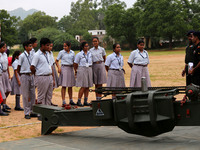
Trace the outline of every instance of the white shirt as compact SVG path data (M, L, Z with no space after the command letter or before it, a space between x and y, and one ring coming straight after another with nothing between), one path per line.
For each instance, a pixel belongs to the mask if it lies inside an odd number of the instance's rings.
M25 50L19 57L18 65L21 66L20 73L31 73L31 72L30 68L32 59L31 58L30 54L28 54Z
M52 50L49 54L50 59L49 57L50 61L50 63L52 67L55 62Z
M18 65L19 61L20 60L16 59L15 60L12 64L13 70L17 70Z
M88 51L86 55L83 50L77 54L75 58L75 61L74 62L78 64L80 66L87 66L87 64L90 66L92 66L92 62L93 64L92 60L92 56L91 52Z
M89 50L92 54L92 56L93 62L104 61L103 56L107 55L106 54L105 49L99 46L98 47L96 50L95 47L94 47Z
M0 66L1 70L6 71L8 67L8 58L6 53L4 51L3 55L1 52L0 55Z
M142 53L137 49L133 51L132 51L129 57L128 62L128 63L141 65L145 65L149 64L149 59L148 52L145 50L144 49Z
M61 65L73 65L75 57L75 55L74 51L70 50L69 53L67 51L63 50L61 50L58 55L57 58L57 60L60 60L61 58Z
M49 52L45 52L45 54L39 49L34 55L31 65L34 66L35 66L36 72L35 74L38 75L47 75L52 74L52 70L50 62L50 57L48 53Z
M33 47L32 50L30 52L31 59L32 59L35 53L36 53Z
M108 54L105 64L105 66L108 66L110 70L111 69L122 69L124 65L123 55L122 57L121 53L118 57L116 54L117 53L113 53L109 55Z

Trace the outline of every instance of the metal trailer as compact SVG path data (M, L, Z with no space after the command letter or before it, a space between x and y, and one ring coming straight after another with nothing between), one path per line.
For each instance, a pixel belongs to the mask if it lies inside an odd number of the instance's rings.
M109 99L97 101L91 101L91 107L78 108L71 106L67 106L66 109L59 107L50 106L44 105L34 105L33 111L40 114L42 123L42 129L41 134L45 135L49 134L53 131L60 126L117 126L126 132L130 133L149 137L156 136L160 134L168 132L173 130L175 126L200 126L200 87L193 85L187 87L183 86L175 87L151 87L147 88L146 85L145 79L143 79L141 88L113 88L105 87L99 88L95 91L102 94L105 96L112 94L117 94L116 99ZM182 100L176 100L175 96L179 94L186 94Z

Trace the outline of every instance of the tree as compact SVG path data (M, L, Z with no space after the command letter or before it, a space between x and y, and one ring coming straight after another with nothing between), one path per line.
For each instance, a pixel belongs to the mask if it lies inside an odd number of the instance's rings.
M6 10L0 10L0 16L1 32L1 41L4 41L8 44L6 45L12 46L18 42L17 37L17 29L16 29L18 21L19 18L14 17L14 16L12 17L8 14Z
M125 10L124 6L121 4L116 4L109 6L107 11L105 13L105 22L107 34L116 39L118 39L123 36L124 36L129 44L130 48L134 48L133 47L136 42L136 30L135 25L137 21L137 14L135 10L136 9L131 8L127 10Z
M69 31L72 30L73 26L73 21L72 16L68 15L69 16L62 16L64 17L60 19L58 23L58 28L63 31L67 32L71 32Z
M32 37L36 37L38 40L39 42L40 39L46 37L44 38L49 38L53 43L56 39L56 36L62 33L61 31L55 28L54 28L46 27L48 28L43 28L38 30L34 32L32 32Z
M18 38L23 39L25 38L22 35L26 35L24 36L28 38L26 39L24 40L28 40L30 37L32 33L33 32L43 28L52 27L50 28L55 28L57 27L57 23L56 22L57 18L56 17L52 17L48 15L47 16L44 12L38 11L40 12L36 12L31 15L27 16L20 25L19 32L19 33L21 36ZM22 40L21 42L23 42Z
M99 23L95 22L95 14L92 10L93 8L93 2L91 0L87 0L81 1L83 0L78 0L76 3L72 2L71 6L71 10L70 15L71 15L74 22L73 28L76 29L85 29L86 31L89 30L98 28L97 24Z
M145 1L144 5L142 7L141 6L142 10L140 21L140 28L139 28L141 35L148 37L161 37L165 39L169 40L169 46L171 50L172 48L172 40L174 39L183 37L189 27L186 21L187 17L187 15L183 6L180 1L181 0L160 0L156 1L152 0L147 0L149 1Z
M79 48L79 42L71 35L67 33L62 33L58 35L55 37L54 46L54 48L57 50L59 50L63 49L63 43L66 41L70 41L72 46L71 48L74 50L78 50Z

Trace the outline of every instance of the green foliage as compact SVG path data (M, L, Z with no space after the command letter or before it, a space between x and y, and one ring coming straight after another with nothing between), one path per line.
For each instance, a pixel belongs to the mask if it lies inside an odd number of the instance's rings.
M55 28L54 28L46 27L48 28L43 28L36 31L32 33L32 37L36 37L38 40L38 41L42 38L44 38L42 37L49 38L53 43L56 39L56 35L57 36L62 33L61 31Z
M55 28L57 27L57 23L56 22L57 18L56 17L52 17L48 15L47 16L44 12L38 11L40 12L36 12L31 15L27 16L20 24L19 31L19 37L22 43L24 40L28 40L33 32L43 28L52 27L50 28Z
M89 32L85 32L83 35L83 40L87 41L89 44L90 46L92 43L92 36Z
M125 10L124 6L121 4L116 4L109 6L108 9L105 14L105 22L107 34L114 38L118 40L122 37L125 37L131 48L133 48L134 44L135 42L136 44L136 30L135 28L137 20L137 15L138 15L135 9L131 8L127 10Z
M75 3L72 2L71 6L71 10L70 14L72 17L74 22L73 27L75 29L82 29L89 30L98 28L98 25L95 21L95 14L93 10L92 12L93 4L91 0L79 0Z
M72 48L74 50L80 49L79 48L79 42L71 35L67 33L62 33L60 34L56 36L55 35L54 47L56 51L63 49L63 43L66 41L70 41L72 45L71 49Z
M19 18L17 18L13 16L12 17L8 14L6 10L0 10L0 16L1 32L1 41L4 41L8 44L6 45L12 46L17 43L18 43L17 34L17 23Z
M186 20L188 19L188 14L181 0L160 0L154 1L156 0L150 0L146 1L138 0L138 2L134 6L141 10L139 11L141 12L140 21L138 25L137 25L139 32L141 36L150 37L159 37L166 38L169 40L170 44L170 49L172 45L171 44L173 39L179 39L184 36L188 29L191 27Z

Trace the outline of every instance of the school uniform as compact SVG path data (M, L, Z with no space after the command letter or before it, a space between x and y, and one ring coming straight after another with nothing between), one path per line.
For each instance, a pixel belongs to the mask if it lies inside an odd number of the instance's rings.
M116 53L111 53L113 54L108 55L107 60L106 58L105 66L108 66L109 68L107 76L108 76L107 79L107 87L125 87L125 83L123 67L124 65L123 56L121 54L118 56L117 57Z
M2 65L2 69L3 71L2 76L2 80L4 91L5 93L10 92L12 91L11 86L11 81L10 81L7 69L8 69L8 58L6 53L4 51L3 55L1 52L0 55L0 61Z
M31 60L31 55L25 51L19 56L19 60L18 65L22 67L20 67L20 72L21 78L20 76L21 86L21 92L23 101L24 113L26 115L30 115L28 114L32 113L32 107L35 103L35 91L34 78L34 74L33 76L30 69L32 58ZM30 104L29 101L29 97L30 99Z
M12 92L11 90L11 95L21 95L21 88L18 84L17 77L16 79L15 73L12 78L11 84ZM16 59L15 60L12 64L13 69L14 71L17 70L18 65L19 61L20 60ZM20 77L18 73L17 72L18 76L18 77L20 81Z
M61 73L59 77L59 85L61 85L63 87L71 87L75 86L75 78L73 66L74 61L75 57L75 55L74 51L70 50L69 53L67 51L63 50L61 50L58 55L57 58L58 61L61 60Z
M37 93L38 97L37 99L38 103L40 103L46 105L51 105L51 101L53 92L53 83L52 68L50 62L50 57L48 53L46 51L45 54L39 49L34 55L31 65L35 67L36 72L35 74L37 90L38 94Z
M91 52L88 51L86 55L83 50L76 55L74 63L78 64L77 75L76 86L79 87L91 87L93 86L93 82L92 65L92 56Z
M89 50L91 52L92 56L93 63L92 67L93 73L93 83L99 85L97 84L102 84L106 83L106 73L104 61L103 57L107 55L106 54L105 49L99 46L98 47L97 49L94 47Z
M147 65L149 64L149 59L148 52L145 50L144 49L142 53L137 49L133 51L132 51L129 57L128 62L128 63L133 64L134 64L132 68L130 80L130 87L141 87L141 78L144 77L146 78L147 87L151 87L151 85L149 73Z
M30 54L31 59L33 59L34 54L36 53L34 48L31 48L33 49L29 52Z
M55 62L53 54L53 52L51 52L49 53L50 57L50 63L53 69L53 73L55 82L55 86L54 84L53 88L58 88L59 87L58 80L59 80L57 72L55 66Z
M5 91L4 91L2 79L3 68L1 62L0 63L0 89L1 95L3 99L6 99Z

